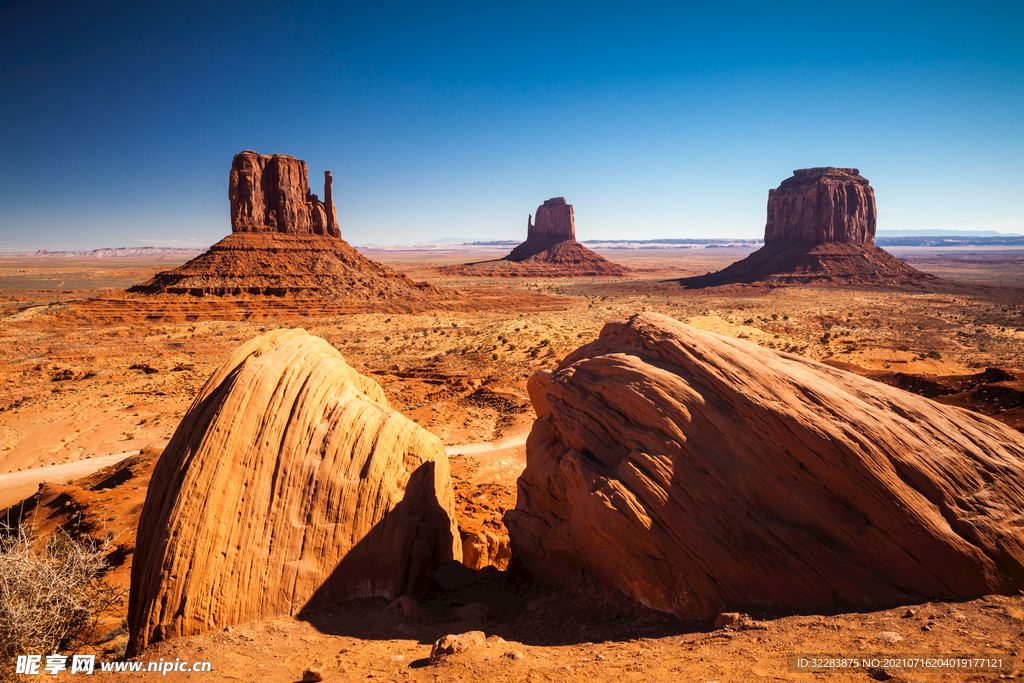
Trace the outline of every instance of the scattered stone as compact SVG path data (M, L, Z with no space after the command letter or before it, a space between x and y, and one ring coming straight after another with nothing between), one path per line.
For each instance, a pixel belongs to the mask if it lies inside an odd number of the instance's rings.
M901 616L901 618L911 618L916 616L916 612L912 609L908 608Z
M509 650L503 654L503 658L504 657L514 660L522 660L526 657L523 652L518 650Z
M430 657L431 662L446 656L458 654L466 651L472 647L485 644L485 634L481 631L471 631L459 634L451 634L444 636L435 642L431 650Z
M158 369L146 363L138 363L130 366L129 367L130 370L138 370L143 372L146 374L152 374L160 372Z
M395 612L400 612L406 617L418 619L429 619L429 615L423 607L413 598L407 595L402 595L387 606L389 610Z
M720 629L729 625L736 624L741 620L741 613L731 613L723 612L718 615L715 622L715 628Z
M322 667L315 666L307 669L303 672L302 677L303 683L318 683L324 679Z
M457 621L486 620L489 616L490 610L484 603L472 603L459 608L455 610L454 615Z

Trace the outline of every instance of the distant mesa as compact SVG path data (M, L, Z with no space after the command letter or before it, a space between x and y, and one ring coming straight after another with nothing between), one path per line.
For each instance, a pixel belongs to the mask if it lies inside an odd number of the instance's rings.
M365 257L341 238L333 198L331 173L326 170L323 202L309 190L306 162L287 155L261 155L249 150L234 156L229 179L229 193L232 233L201 255L175 269L157 274L153 279L127 290L134 293L232 297L293 297L340 302L344 301L375 305L375 310L399 310L418 303L433 301L447 294L440 288L412 281L406 276Z
M528 218L527 240L520 244L502 259L441 268L441 273L456 275L481 275L514 277L617 276L627 274L628 268L612 262L580 244L576 239L573 206L567 203L564 197L556 197L547 200L537 208L535 222L532 214Z
M519 480L516 507L504 515L513 546L513 564L551 585L592 586L595 580L650 607L688 619L710 619L726 608L814 609L971 598L996 593L1010 594L1024 586L1024 530L1020 523L1024 486L1024 436L1002 423L797 356L766 349L751 342L702 331L660 314L642 313L606 325L597 340L570 353L555 370L536 373L526 385L539 417L527 440L527 465Z
M905 264L874 244L877 214L874 193L867 180L854 168L819 167L797 170L777 188L769 191L764 247L721 271L683 280L683 284L696 288L739 283L761 283L769 285L807 284L852 284L917 285L938 279Z
M200 634L231 625L294 615L345 599L379 596L391 599L423 590L432 571L462 555L447 456L442 441L391 408L379 384L353 370L329 343L300 329L281 329L245 343L212 375L185 415L155 467L141 515L132 570L129 612L130 650L137 653L152 642Z
M570 241L575 242L575 230L573 208L562 196L546 200L536 211L537 220L534 224L532 214L528 218L527 240L515 248L504 260L521 262L544 253L559 243Z

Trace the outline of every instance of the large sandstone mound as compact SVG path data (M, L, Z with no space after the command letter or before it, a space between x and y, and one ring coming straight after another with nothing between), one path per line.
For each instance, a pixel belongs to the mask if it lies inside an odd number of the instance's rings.
M354 597L377 596L393 597L420 589L427 575L445 561L462 557L447 457L439 439L390 408L379 385L354 371L330 344L301 330L278 330L242 345L208 381L177 429L155 469L140 519L129 606L132 653L160 640L198 634L227 625L298 613L305 608Z
M625 267L614 263L585 247L576 240L573 208L562 196L546 200L537 210L535 224L531 214L528 218L528 229L527 240L519 245L503 259L441 268L442 274L511 277L619 276L629 272Z
M874 244L877 214L874 193L867 180L854 168L819 167L797 170L776 189L769 190L764 247L721 271L683 280L685 284L697 288L738 283L764 283L770 285L812 284L876 284L900 286L924 284L937 279L905 264Z
M606 325L598 340L570 354L553 374L536 374L529 385L539 417L527 441L528 464L519 481L517 507L506 514L516 561L539 578L563 585L588 574L649 606L687 618L708 618L727 606L819 607L837 604L862 605L967 597L1014 590L1024 584L1024 439L1018 432L983 416L951 407L799 357L696 329L665 316L647 313Z

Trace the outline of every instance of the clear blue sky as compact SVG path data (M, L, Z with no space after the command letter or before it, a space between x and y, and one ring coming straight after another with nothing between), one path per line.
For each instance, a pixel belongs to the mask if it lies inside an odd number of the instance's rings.
M578 238L759 237L764 233L766 193L798 168L826 165L858 167L875 189L882 229L947 228L1024 232L1024 15L1022 3L864 2L603 3L599 2L433 3L358 2L319 7L313 3L175 2L156 9L134 2L7 2L0 15L0 251L154 245L209 245L230 232L227 184L231 158L242 149L289 154L307 161L315 185L330 168L343 236L353 244L421 242L444 237L523 239L527 216L546 198L562 195L574 205Z

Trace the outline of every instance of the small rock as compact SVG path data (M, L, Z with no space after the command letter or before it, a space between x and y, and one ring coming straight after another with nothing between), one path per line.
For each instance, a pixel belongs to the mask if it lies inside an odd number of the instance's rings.
M894 644L903 640L903 637L897 633L889 631L878 633L874 639L887 644Z
M317 683L323 680L323 667L310 667L303 672L302 677L303 683Z
M932 630L930 626L928 625L922 625L921 628L922 631L930 631Z
M404 616L409 617L423 619L429 618L428 614L419 604L415 599L407 595L403 595L388 605L388 609L395 612L400 611Z
M884 681L889 680L893 678L884 668L880 667L869 668L867 672L870 678L880 681Z
M503 658L504 657L514 660L521 660L525 657L524 653L518 650L509 650L503 654Z
M476 582L476 573L464 565L460 562L453 560L445 562L436 570L431 574L431 578L439 584L446 590L457 590Z
M481 631L471 631L460 634L449 634L436 641L432 648L430 655L430 661L436 661L442 657L449 655L458 654L467 650L471 647L485 643L485 634Z
M718 615L715 622L715 628L720 629L726 626L740 622L741 617L740 613L727 613L723 612Z
M501 644L506 643L505 639L499 636L495 635L487 636L486 642L489 644Z
M916 616L916 612L912 609L908 608L904 613L901 618L911 618L915 616Z
M490 614L490 610L484 603L472 603L455 610L454 615L457 621L481 620L486 620Z
M405 658L404 655L394 655L390 657L390 661L398 663L403 662Z
M543 609L548 604L552 602L556 599L556 595L552 594L532 601L527 606L527 611L534 612Z

